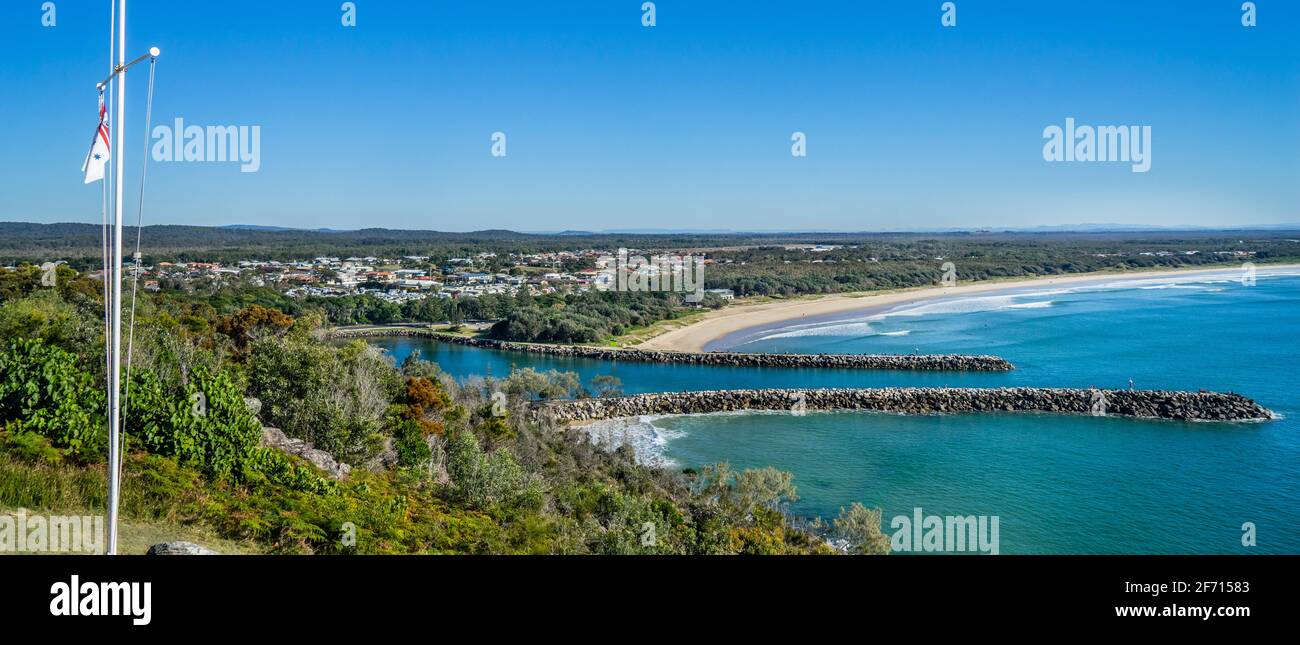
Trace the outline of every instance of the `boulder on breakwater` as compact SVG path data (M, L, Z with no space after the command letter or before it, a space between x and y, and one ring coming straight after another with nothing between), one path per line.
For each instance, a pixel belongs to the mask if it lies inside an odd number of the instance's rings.
M539 404L533 410L535 415L562 423L580 422L645 415L690 414L750 410L800 411L809 410L865 410L911 414L986 412L1033 412L1208 421L1249 421L1271 419L1274 414L1247 397L1228 393L1143 390L1023 388L992 388L762 389L656 393L612 398L580 399Z
M1008 371L1014 369L1011 363L1000 357L988 355L892 355L741 353L735 352L686 352L515 342L458 335L415 327L376 327L356 329L336 330L329 335L336 338L395 336L423 337L438 341L495 350L529 352L567 358L587 358L596 360L754 367L865 369L874 370L963 371Z

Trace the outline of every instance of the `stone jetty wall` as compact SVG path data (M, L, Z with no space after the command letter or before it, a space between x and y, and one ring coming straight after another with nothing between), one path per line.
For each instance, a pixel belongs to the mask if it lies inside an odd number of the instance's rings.
M1273 418L1272 412L1241 395L1209 392L1032 388L911 388L777 390L776 389L734 390L646 394L624 397L574 400L538 404L534 414L566 423L645 415L708 413L747 410L870 410L911 414L986 412L1038 412L1188 420L1231 421L1261 420Z
M376 327L370 328L335 330L330 336L339 338L393 336L424 337L443 342L497 350L529 352L567 358L588 358L597 360L755 367L866 369L879 370L955 371L1008 371L1014 369L1013 365L1000 357L985 355L870 355L848 354L777 354L718 352L682 352L513 342L463 336L414 327Z

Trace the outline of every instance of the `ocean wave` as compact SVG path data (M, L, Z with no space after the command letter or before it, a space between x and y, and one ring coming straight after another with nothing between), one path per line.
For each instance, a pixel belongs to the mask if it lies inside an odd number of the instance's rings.
M1237 269L1220 269L1192 275L1131 278L1118 276L1107 282L1038 288L1030 287L1008 294L959 297L902 304L891 310L868 316L793 325L767 330L742 344L789 338L830 336L834 337L861 338L876 336L907 336L911 330L880 331L881 323L891 318L967 314L993 311L1050 308L1059 304L1054 300L1041 300L1045 297L1101 292L1135 290L1192 290L1214 293L1222 292L1241 282L1241 272ZM1271 271L1266 268L1258 268L1255 276L1257 280L1300 276L1300 272L1281 270Z
M1029 309L1050 307L1054 305L1053 301L1041 301L1021 302L1017 300L1029 297L1039 297L1040 293L1017 294L961 298L906 306L880 314L871 319L881 320L897 316L919 316L974 313L1013 309Z
M678 466L676 461L666 455L667 444L672 440L684 436L684 432L658 426L655 421L665 417L661 416L642 416L634 418L622 418L598 421L583 427L592 443L603 449L612 451L624 446L631 447L636 462L652 467L669 468Z
M880 331L869 322L876 317L866 319L858 319L825 323L806 324L780 328L774 333L766 334L747 342L755 342L775 339L805 337L817 337L826 336L859 338L863 337L878 336L898 337L910 334L911 330Z
M1138 287L1138 289L1145 290L1183 289L1186 290L1205 290L1211 288L1200 284L1180 284L1172 283L1170 284L1166 284ZM1227 281L1215 281L1219 283Z
M768 334L756 339L760 341L763 340L812 336L857 336L874 335L874 331L869 322L857 321L849 321L845 322L813 324L785 327L776 333Z

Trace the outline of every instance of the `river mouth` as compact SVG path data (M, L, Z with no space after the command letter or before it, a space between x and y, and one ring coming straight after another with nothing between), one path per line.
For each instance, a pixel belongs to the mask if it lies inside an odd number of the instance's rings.
M1299 553L1300 535L1288 528L1300 525L1300 399L1300 381L1292 366L1300 363L1300 276L1260 274L1256 287L1212 275L1199 282L1156 282L1020 298L1009 304L1050 300L1053 305L900 316L909 335L854 334L853 329L771 338L744 346L755 351L866 353L930 352L1001 355L1016 364L1014 372L932 373L662 365L551 358L434 343L418 339L372 339L400 360L416 348L454 377L503 376L523 367L576 372L584 384L600 374L617 377L624 394L749 388L1034 387L1129 389L1205 390L1243 393L1277 414L1269 423L1201 423L1047 414L948 414L926 415L810 411L800 418L783 411L636 417L655 428L636 440L671 469L686 469L726 461L736 468L774 467L794 473L800 499L791 510L799 515L832 518L855 500L883 510L886 518L918 508L947 515L1001 515L1002 553L1241 553L1240 525L1248 520L1275 537L1253 552Z

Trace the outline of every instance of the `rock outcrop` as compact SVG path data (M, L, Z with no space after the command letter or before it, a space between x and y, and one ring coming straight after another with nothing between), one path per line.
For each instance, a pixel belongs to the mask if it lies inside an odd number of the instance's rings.
M377 327L334 331L331 336L339 338L392 336L426 337L436 341L497 350L528 352L566 358L582 358L599 360L751 367L864 369L873 370L961 371L1008 371L1015 368L1011 363L1000 357L988 355L887 355L750 353L728 352L686 352L515 342L465 336L412 327Z
M177 541L152 545L147 551L146 555L220 555L219 553L190 542Z
M277 449L288 454L302 458L318 468L334 479L346 479L351 470L349 465L337 460L331 453L313 448L310 444L302 440L289 437L282 431L276 428L263 427L261 444L264 446Z
M854 389L834 388L801 390L760 389L645 394L623 397L573 400L538 404L533 409L533 414L563 423L645 415L708 413L747 410L866 410L912 414L987 412L1033 412L1187 420L1224 421L1247 421L1271 419L1274 414L1250 399L1236 394L1204 392L1043 388L900 388Z

